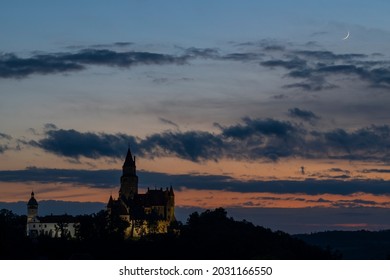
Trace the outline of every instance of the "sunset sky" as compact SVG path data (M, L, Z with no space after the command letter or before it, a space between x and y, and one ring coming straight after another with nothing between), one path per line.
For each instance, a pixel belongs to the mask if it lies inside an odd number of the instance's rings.
M182 217L194 210L224 207L235 217L289 232L334 229L390 229L390 16L390 2L382 0L274 1L190 0L156 1L142 0L109 2L110 1L7 1L0 4L0 200L5 207L27 199L33 189L38 201L51 200L51 204L74 206L74 202L83 202L85 212L91 202L107 203L110 194L117 197L121 167L129 145L136 156L141 193L147 188L173 186L176 196L177 215Z

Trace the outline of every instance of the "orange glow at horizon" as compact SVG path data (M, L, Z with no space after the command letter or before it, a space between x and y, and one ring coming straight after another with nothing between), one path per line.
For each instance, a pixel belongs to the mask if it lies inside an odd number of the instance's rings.
M229 176L236 179L245 180L290 180L321 179L331 179L343 175L347 177L341 180L356 179L375 179L390 180L390 172L364 172L364 170L374 170L378 169L378 164L366 162L340 160L289 158L285 158L275 162L271 161L240 161L228 159L222 159L217 162L215 161L194 162L177 158L169 157L165 157L152 159L137 157L137 170L143 170L171 174L196 174L219 175ZM3 154L4 159L0 164L0 170L17 170L24 169L29 166L40 168L73 169L77 161L77 169L91 170L110 169L120 169L124 159L111 159L105 158L95 159L81 158L76 160L45 153L43 157L42 154L35 153L35 149L27 149L22 153L13 153L12 157L6 153ZM304 167L304 175L301 171L302 166Z
M291 194L263 193L251 192L245 193L217 190L200 190L181 188L175 190L175 205L179 207L196 207L208 209L221 207L266 208L290 208L323 207L333 208L342 207L374 207L390 208L390 195L378 195L362 193L355 193L347 196L343 195L329 194L312 195L304 194ZM99 202L106 203L111 194L115 199L118 195L118 188L113 189L93 188L86 186L76 186L72 184L40 184L0 183L0 189L2 194L1 201L6 202L28 201L31 191L34 191L38 201L47 200L55 200L85 202ZM140 189L140 193L145 192L145 189Z

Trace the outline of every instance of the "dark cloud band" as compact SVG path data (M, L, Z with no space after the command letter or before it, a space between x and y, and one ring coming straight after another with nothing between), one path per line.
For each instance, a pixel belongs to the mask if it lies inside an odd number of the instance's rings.
M119 52L107 49L86 49L73 53L61 53L38 55L28 58L23 58L19 57L14 54L4 54L0 55L0 78L24 78L33 74L51 74L71 72L83 70L88 66L93 65L127 68L136 65L148 65L152 64L156 65L167 64L182 64L186 62L187 57L183 56L176 56L158 53L142 52Z
M178 189L183 186L188 189L201 190L220 190L245 193L251 192L256 193L297 194L318 195L327 194L350 195L354 193L368 193L378 195L390 195L389 181L379 180L351 180L347 181L337 180L313 180L309 179L302 181L283 180L267 181L256 180L246 181L242 181L226 175L209 175L191 174L179 175L145 171L140 170L138 174L142 183L141 187L149 187L157 185L160 187L165 187L171 185ZM118 179L121 174L119 170L89 170L37 168L33 167L24 170L0 171L0 182L39 183L45 184L50 183L69 183L76 186L85 185L95 188L113 188L117 187L119 183ZM357 201L347 200L338 202L341 204L354 203L369 205L371 201ZM328 202L324 200L318 202Z
M350 78L356 78L368 82L371 87L390 88L390 66L388 61L373 59L368 55L355 53L337 54L330 51L296 50L290 49L288 44L283 45L279 43L263 41L262 42L238 44L237 47L251 47L251 51L245 51L226 53L215 48L198 48L194 47L184 48L178 48L183 52L179 55L165 54L152 52L132 51L117 51L118 47L122 48L130 46L134 43L120 42L112 44L96 45L73 52L39 54L24 58L12 53L6 54L0 54L0 78L25 78L34 74L50 74L74 72L84 70L93 65L122 68L127 68L140 65L186 64L192 59L204 59L247 62L256 61L262 66L268 68L281 68L288 71L285 77L302 80L295 83L285 84L282 88L297 88L309 91L317 91L337 87L326 80L333 75L343 75ZM252 47L259 48L254 51Z
M340 128L328 131L312 130L306 129L302 124L272 119L260 119L244 118L241 123L226 126L216 125L220 130L219 134L205 131L168 131L152 134L142 139L129 135L119 133L115 134L88 132L80 132L72 129L68 130L46 127L43 140L24 142L24 143L61 156L77 159L81 157L94 158L107 157L120 158L130 144L135 153L144 157L175 157L196 162L210 160L218 161L225 158L239 160L278 160L282 158L295 157L327 159L340 159L388 162L390 157L388 146L390 142L390 127L386 125L365 127L357 130L349 131ZM314 113L296 108L292 113L303 118L314 119Z

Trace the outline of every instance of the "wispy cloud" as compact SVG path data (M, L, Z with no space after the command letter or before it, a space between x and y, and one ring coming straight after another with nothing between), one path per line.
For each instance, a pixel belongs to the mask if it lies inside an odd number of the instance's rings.
M10 149L9 146L9 144L12 139L12 137L10 135L3 133L0 132L0 154L1 154Z
M97 170L93 171L89 170L65 169L54 169L44 168L30 167L25 169L8 171L6 170L0 171L0 181L5 182L32 182L45 184L48 183L72 183L76 185L87 185L91 187L102 188L109 188L116 187L118 183L118 179L120 175L120 170Z
M265 67L270 68L282 68L287 70L286 77L303 80L296 83L287 84L282 87L287 88L298 88L309 91L319 91L325 89L330 89L338 86L328 82L328 78L338 74L349 78L356 78L368 82L369 86L374 87L390 87L390 63L387 61L370 60L370 56L365 54L351 53L339 54L329 51L295 50L285 50L284 54L281 58L264 60L260 64Z
M114 67L126 68L138 65L146 65L177 64L181 64L185 63L187 58L183 56L176 56L158 53L128 51L130 52L119 52L107 49L84 49L77 52L67 53L61 53L41 54L26 58L19 57L14 54L4 54L0 55L0 78L24 78L34 74L51 74L71 72L85 70L88 66L95 65Z
M4 133L0 133L0 139L12 140L11 139L13 138L9 135Z
M175 127L177 129L179 129L179 125L172 121L164 118L162 118L160 116L159 121L161 122L168 125Z
M288 110L289 116L290 116L294 118L298 118L303 120L305 121L312 122L317 120L321 118L315 114L311 111L305 110L300 109L295 107Z
M390 173L390 169L381 169L376 168L372 169L364 169L359 172L366 173Z

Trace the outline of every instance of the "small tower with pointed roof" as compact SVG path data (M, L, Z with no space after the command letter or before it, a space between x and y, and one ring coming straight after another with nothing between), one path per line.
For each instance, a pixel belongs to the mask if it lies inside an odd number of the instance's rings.
M134 198L135 195L138 194L138 177L136 174L136 158L132 156L132 154L130 148L128 148L126 158L122 167L122 175L120 179L121 185L119 193L120 198L124 200L124 201L128 201Z
M27 204L27 226L26 228L27 232L27 236L32 237L37 237L39 233L38 229L39 229L40 222L38 219L38 203L34 196L34 192L32 190L31 195L31 196Z
M32 190L31 196L27 204L27 214L28 222L31 222L35 220L38 215L38 203L34 196L34 192Z

